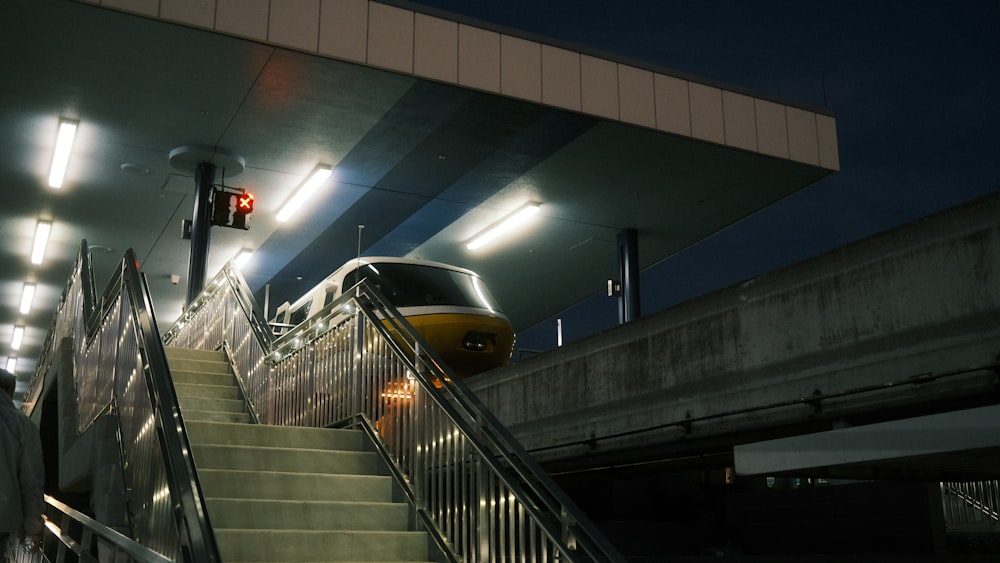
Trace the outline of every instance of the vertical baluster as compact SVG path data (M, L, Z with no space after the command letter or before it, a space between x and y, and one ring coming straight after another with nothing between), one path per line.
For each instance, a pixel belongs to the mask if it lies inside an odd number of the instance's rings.
M457 455L459 448L459 436L450 424L450 437L449 448L447 463L449 467L448 472L448 494L446 520L446 527L449 537L455 537L457 531L455 518L456 512L456 502L459 497L459 492L457 487L458 481L459 461Z
M517 506L518 538L518 552L521 563L527 563L529 545L528 545L525 520L526 516L523 504L518 501Z
M969 501L972 497L971 485L968 483L961 483L963 496L962 497L963 516L962 523L969 523L974 521L974 512L972 511L971 504Z
M460 554L467 560L471 560L470 546L474 544L471 532L476 524L472 503L473 483L472 464L470 458L468 442L464 438L461 453L461 468L459 469L461 478L460 493L460 511L458 515L458 523L461 528L460 536L462 547Z
M443 519L446 512L446 494L443 477L444 469L444 462L447 446L445 442L446 432L445 420L440 415L439 410L435 405L433 409L433 417L435 421L435 430L434 437L436 444L432 475L435 485L434 509L435 519L439 522Z
M990 481L990 510L993 515L993 521L1000 520L1000 481L993 480L995 481Z
M984 500L984 490L982 481L977 481L972 484L974 492L973 500L975 519L976 522L983 522L985 514L983 502Z
M489 475L477 454L476 465L477 476L476 487L478 508L477 545L476 561L484 562L489 561L489 536L491 532L489 528L490 519L488 511L489 511L490 496Z
M514 519L514 503L512 497L511 491L505 484L502 488L504 499L504 508L505 514L501 517L505 524L507 538L501 540L506 546L507 553L505 555L505 561L512 561L516 554L516 536L515 538L516 527Z

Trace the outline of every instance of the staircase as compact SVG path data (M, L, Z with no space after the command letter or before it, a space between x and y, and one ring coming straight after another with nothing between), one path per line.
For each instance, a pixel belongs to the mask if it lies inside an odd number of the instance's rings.
M222 352L167 348L167 357L206 502L208 514L224 562L426 561L428 557L428 533L412 530L410 508L406 503L392 502L393 484L390 476L378 475L378 455L364 450L366 439L362 431L261 425L251 424L236 381Z

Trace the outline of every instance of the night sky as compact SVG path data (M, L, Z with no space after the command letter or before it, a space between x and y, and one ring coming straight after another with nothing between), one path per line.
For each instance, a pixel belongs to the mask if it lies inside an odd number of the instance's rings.
M642 273L642 314L648 314L714 290L720 289L954 206L1000 190L1000 77L1000 2L993 0L963 1L953 3L830 1L791 2L628 0L621 2L578 0L420 0L420 4L633 61L642 62L776 98L831 110L837 118L841 171L756 214ZM606 296L599 296L562 314L564 344L617 324L617 303ZM556 345L556 318L519 334L522 349L546 349Z

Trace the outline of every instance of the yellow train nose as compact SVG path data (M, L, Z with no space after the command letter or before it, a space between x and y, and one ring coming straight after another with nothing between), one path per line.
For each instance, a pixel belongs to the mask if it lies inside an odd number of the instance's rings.
M470 314L454 313L437 313L424 315L408 316L407 320L449 367L460 377L467 377L485 371L506 365L510 360L513 349L515 337L510 323L505 318Z

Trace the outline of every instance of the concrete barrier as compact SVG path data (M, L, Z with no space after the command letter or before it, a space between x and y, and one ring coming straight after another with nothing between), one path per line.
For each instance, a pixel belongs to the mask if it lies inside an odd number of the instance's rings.
M999 384L995 367L1000 351L1000 194L996 194L707 296L498 370L468 380L469 385L524 445L542 461L608 455L620 461L637 460L654 452L715 437L730 446L755 431L754 439L853 425L861 420L885 420L944 409L945 402L976 402Z

